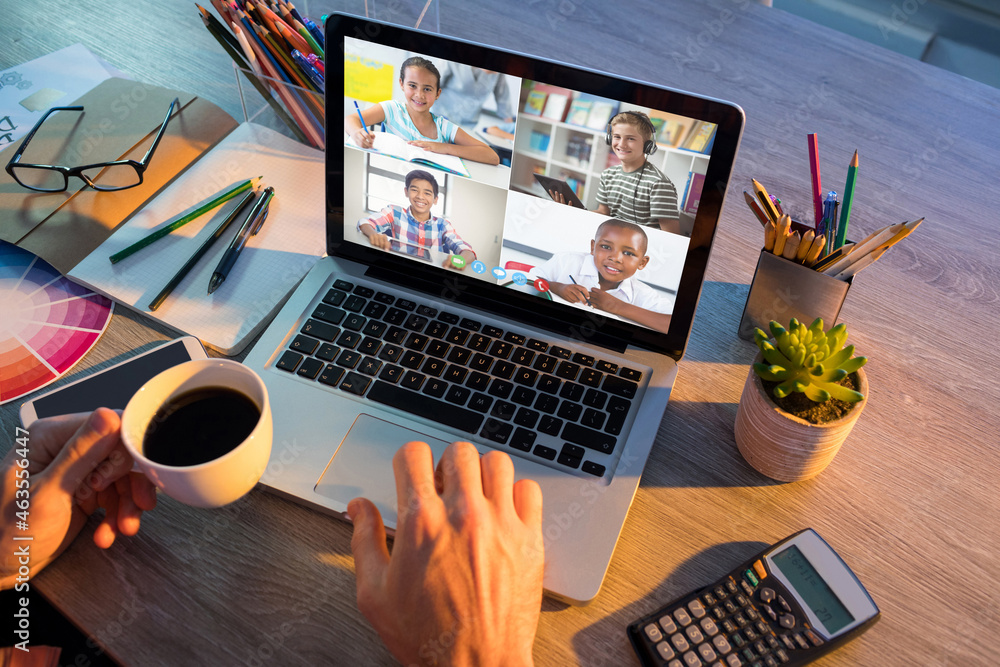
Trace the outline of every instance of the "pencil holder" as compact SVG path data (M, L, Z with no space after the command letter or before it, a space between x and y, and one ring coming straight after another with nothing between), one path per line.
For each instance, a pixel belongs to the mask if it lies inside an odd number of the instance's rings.
M738 329L739 338L753 340L755 329L760 328L767 332L769 322L773 320L786 323L793 317L808 325L817 317L822 318L827 329L835 324L853 279L841 280L823 274L801 264L762 249Z
M245 121L262 125L291 137L305 144L322 150L325 146L325 102L323 93L314 88L306 88L241 68L234 63L233 67Z

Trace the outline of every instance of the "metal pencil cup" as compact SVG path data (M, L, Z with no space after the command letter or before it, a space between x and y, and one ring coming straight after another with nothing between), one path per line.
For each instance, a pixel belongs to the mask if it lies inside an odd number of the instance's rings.
M762 249L739 326L738 336L746 340L753 340L755 329L760 328L767 333L769 321L776 320L785 327L793 317L808 326L817 317L821 317L827 330L835 324L853 279L843 281L823 274L803 265Z

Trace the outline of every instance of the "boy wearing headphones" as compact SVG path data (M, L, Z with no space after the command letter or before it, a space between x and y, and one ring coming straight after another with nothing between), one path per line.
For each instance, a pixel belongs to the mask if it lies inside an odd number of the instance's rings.
M648 156L656 152L657 147L654 137L654 127L647 114L636 111L624 111L614 116L609 123L606 137L606 141L622 164L604 170L601 176L597 196L598 205L597 212L617 218L675 233L680 233L677 189L664 174L647 160Z

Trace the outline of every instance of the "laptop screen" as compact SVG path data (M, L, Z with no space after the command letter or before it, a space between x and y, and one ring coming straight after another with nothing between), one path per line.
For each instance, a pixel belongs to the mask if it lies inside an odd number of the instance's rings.
M742 112L731 104L443 37L337 15L328 20L327 35L343 45L343 63L328 62L328 137L342 124L343 146L327 146L329 250L369 264L373 272L468 303L578 337L637 344L679 357L685 346L743 122ZM339 92L338 69L343 77L343 107L333 101Z

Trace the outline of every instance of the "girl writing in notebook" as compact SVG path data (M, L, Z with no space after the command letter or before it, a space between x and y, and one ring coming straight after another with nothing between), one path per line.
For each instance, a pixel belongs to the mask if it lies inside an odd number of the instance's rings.
M440 73L432 62L417 55L404 60L400 69L399 83L405 100L387 100L361 111L361 118L353 112L346 115L344 124L345 130L352 138L355 144L363 148L373 148L375 135L367 130L368 126L384 122L387 131L404 139L410 144L431 152L452 155L465 159L492 165L499 165L499 156L489 146L445 118L431 113L431 109L441 93L440 84Z

